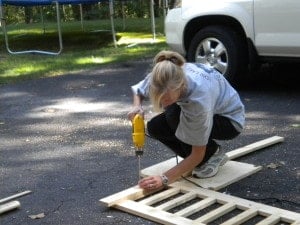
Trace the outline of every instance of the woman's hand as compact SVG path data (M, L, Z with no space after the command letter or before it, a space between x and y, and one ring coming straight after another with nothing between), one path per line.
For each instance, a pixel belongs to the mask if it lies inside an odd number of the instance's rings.
M143 106L134 106L127 115L128 119L132 121L134 117L136 114L140 114L140 115L144 116L144 111L142 107Z
M163 185L162 181L161 176L150 176L145 178L144 178L140 180L138 184L140 188L142 188L148 190L152 190L157 189L163 187Z

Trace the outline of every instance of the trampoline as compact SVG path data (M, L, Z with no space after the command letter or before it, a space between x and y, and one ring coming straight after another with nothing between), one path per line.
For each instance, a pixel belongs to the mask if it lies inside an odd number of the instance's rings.
M0 13L1 25L4 35L6 48L9 53L14 54L21 54L32 53L52 55L58 55L62 52L63 48L62 34L61 30L60 17L60 11L59 6L66 4L75 4L79 5L86 4L95 4L104 1L109 2L110 17L111 23L111 27L114 45L117 46L116 41L116 36L114 27L113 14L113 0L0 0ZM53 5L53 3L56 7L56 15L57 25L59 50L55 52L53 51L33 50L15 51L11 50L9 44L9 40L6 28L6 23L4 17L4 5L23 6L38 6Z

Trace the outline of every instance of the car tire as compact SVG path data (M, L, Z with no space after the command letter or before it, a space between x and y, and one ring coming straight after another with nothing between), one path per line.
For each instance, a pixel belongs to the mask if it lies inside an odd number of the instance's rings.
M246 48L241 39L233 30L227 27L219 26L208 26L198 31L192 40L187 53L187 61L191 62L195 62L202 63L214 68L220 72L229 82L233 83L237 83L240 79L239 74L246 71L247 63L247 55L245 50Z

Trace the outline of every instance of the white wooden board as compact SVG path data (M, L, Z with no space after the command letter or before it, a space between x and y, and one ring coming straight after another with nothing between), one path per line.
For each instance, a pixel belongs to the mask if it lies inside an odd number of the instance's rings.
M207 224L211 222L217 223L223 225L236 225L251 221L251 219L255 218L260 220L255 224L264 225L270 225L283 223L285 224L300 225L300 214L298 213L270 206L210 190L194 186L188 185L181 180L170 185L168 189L152 195L146 193L141 189L136 186L100 200L101 203L144 218L163 224L178 225ZM216 203L219 204L214 208L208 208ZM239 210L239 212L232 215L234 210ZM225 219L221 217L226 215ZM221 222L217 222L219 218Z
M224 187L256 172L262 167L239 162L229 161L222 167L217 175L211 178L204 179L188 178L200 186L197 186L183 179L169 185L168 189L157 192L147 192L137 186L128 189L102 199L99 201L109 207L113 207L138 216L163 224L176 224L183 225L196 224L201 225L216 221L221 218L221 222L217 224L226 225L236 225L241 224L259 216L260 220L256 225L271 225L283 223L285 224L300 225L300 214L239 198L214 191ZM257 150L284 141L282 137L275 136L240 148L227 153L230 159L233 159ZM141 171L144 176L155 174L160 174L177 164L176 157L168 160L147 168ZM208 208L218 202L218 207L212 209ZM241 211L235 215L230 214L235 210ZM224 220L222 216L230 216ZM203 209L206 212L202 213Z
M190 176L186 177L193 182L197 183L201 187L214 190L218 190L227 186L244 178L257 172L263 168L260 166L255 166L251 164L243 163L235 161L228 161L225 165L221 167L217 175L211 178L201 179L194 178ZM235 159L242 156L258 150L284 141L284 138L279 136L274 136L242 147L231 151L226 153L230 159ZM177 164L177 159L175 157L165 161L146 168L141 171L141 176L158 175L162 174ZM183 159L178 157L178 163Z
M201 179L194 178L191 176L187 176L186 178L191 181L196 183L201 187L214 190L218 190L225 187L246 177L257 172L263 168L260 166L255 166L251 164L244 163L233 161L228 161L225 165L221 167L217 175L211 178ZM154 175L158 174L159 175L171 168L177 164L176 157L170 159L165 161L146 168L141 171L141 175L144 176ZM182 161L181 157L179 161ZM189 181L184 181L187 182Z

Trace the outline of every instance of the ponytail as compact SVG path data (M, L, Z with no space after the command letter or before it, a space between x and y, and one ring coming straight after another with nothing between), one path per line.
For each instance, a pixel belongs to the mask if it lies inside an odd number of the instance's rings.
M185 63L185 59L179 53L171 51L160 51L155 57L153 61L154 66L151 74L149 96L154 108L157 111L161 111L162 107L160 102L163 95L169 90L177 90L181 92L181 95L186 89L186 80L184 72L182 67Z

